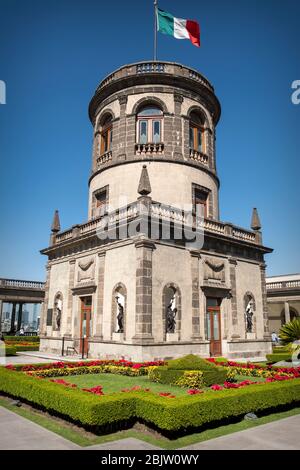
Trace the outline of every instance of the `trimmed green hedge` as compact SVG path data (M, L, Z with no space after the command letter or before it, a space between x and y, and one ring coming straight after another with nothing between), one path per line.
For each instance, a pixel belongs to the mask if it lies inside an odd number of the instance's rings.
M161 397L148 392L117 393L100 397L93 394L53 383L3 368L0 368L0 391L40 407L52 413L67 417L71 420L90 428L105 426L122 422L130 422L139 419L156 426L165 431L172 432L182 431L189 428L195 428L211 422L223 420L228 418L241 416L249 412L259 412L284 405L300 404L300 379L259 385L253 385L240 389L232 389L220 391L209 391L199 395L180 397L175 399Z
M181 358L168 361L167 366L159 366L152 369L149 375L149 379L159 383L168 384L175 384L179 378L183 376L184 372L188 370L201 371L203 372L203 379L204 385L208 386L215 384L223 383L226 379L227 375L227 371L224 367L219 367L195 355L190 354Z
M281 361L291 361L291 353L289 352L277 352L275 353L266 355L267 361L270 362L275 363Z
M175 384L184 374L185 370L173 370L168 368L168 366L160 366L151 369L149 373L149 379L152 381L164 384ZM203 382L205 386L209 386L215 384L223 384L227 377L227 370L222 367L216 367L215 369L209 370L202 370L203 374Z
M9 341L16 342L40 342L40 337L38 336L15 336L9 335L11 336L4 336L4 341L7 342L11 342Z
M35 343L34 345L34 343L27 346L14 345L15 348L17 352L28 351L39 351L39 344ZM8 345L10 344L8 343L7 343Z
M13 346L11 346L5 345L5 348L4 347L4 346L1 346L0 355L1 357L3 349L6 349L5 350L5 356L15 356L16 354L16 348Z

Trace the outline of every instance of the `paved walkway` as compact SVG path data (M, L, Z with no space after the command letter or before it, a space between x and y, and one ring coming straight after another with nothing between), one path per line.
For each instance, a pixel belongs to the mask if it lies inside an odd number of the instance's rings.
M83 448L44 428L0 406L0 449L15 450L51 450L55 449L60 450L88 450L155 450L160 448L140 440L131 438L91 446ZM232 434L182 448L188 450L255 450L300 450L300 444L299 438L300 432L300 415L291 417Z
M299 438L300 434L300 415L296 415L291 417L282 419L277 421L228 435L186 447L183 449L196 450L300 450L300 442Z

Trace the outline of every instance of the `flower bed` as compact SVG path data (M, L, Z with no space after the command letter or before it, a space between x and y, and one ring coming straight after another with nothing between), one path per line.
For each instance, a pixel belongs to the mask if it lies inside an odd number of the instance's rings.
M300 399L300 379L286 380L274 383L250 384L232 388L232 384L222 389L215 389L204 392L188 393L183 397L176 397L172 394L154 394L144 390L130 390L126 393L122 392L105 395L101 393L102 389L98 388L99 393L89 390L84 391L61 382L46 380L37 378L2 367L0 371L0 391L4 393L42 408L53 414L66 417L73 421L93 430L120 423L132 423L138 419L158 427L163 431L174 432L183 431L187 429L192 430L204 424L227 419L234 416L238 417L250 412L256 413L284 405L296 406Z
M234 361L222 362L217 362L212 358L208 359L208 361L214 363L218 366L222 367L226 367L228 371L231 371L231 376L237 375L241 375L255 377L274 378L278 380L278 377L296 378L300 378L300 368L290 367L283 367L261 366L256 364L250 363L238 363Z

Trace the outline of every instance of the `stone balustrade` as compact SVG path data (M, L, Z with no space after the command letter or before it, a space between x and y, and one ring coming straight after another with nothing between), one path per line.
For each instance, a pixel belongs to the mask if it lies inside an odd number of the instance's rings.
M266 289L269 290L276 290L291 289L295 289L300 288L300 277L299 280L288 281L272 282L267 282L266 285Z
M174 62L150 61L135 63L124 66L107 76L99 85L96 92L117 80L135 75L159 73L160 74L164 74L180 76L197 82L212 91L214 91L213 87L207 79L201 74L195 70Z
M0 281L0 286L3 287L20 288L33 289L37 289L44 290L45 286L45 283L37 281L31 281L21 280L9 279L1 278Z
M97 157L96 161L97 165L98 168L104 164L107 163L112 160L112 151L109 151Z
M149 212L151 216L164 220L184 225L189 225L195 228L209 232L215 233L227 237L255 244L259 244L257 237L255 232L230 225L230 230L228 230L228 224L216 220L199 218L189 211L151 201ZM70 230L57 234L55 238L55 244L59 244L72 238L90 233L102 227L105 219L105 225L112 226L122 221L128 221L145 214L145 209L148 214L148 207L143 205L143 201L135 201L134 203L90 220L83 224L75 226ZM300 284L300 280L296 282Z
M153 155L161 155L163 152L164 148L164 144L162 143L152 143L142 144L139 143L135 144L135 154L138 155L148 155L146 156Z
M190 153L189 154L191 159L195 161L199 162L203 164L208 165L208 155L205 154L199 151L192 149L190 149Z

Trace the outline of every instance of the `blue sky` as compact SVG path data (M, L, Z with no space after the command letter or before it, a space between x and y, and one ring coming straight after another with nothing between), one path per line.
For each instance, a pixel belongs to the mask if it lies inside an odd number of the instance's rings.
M0 277L44 280L46 259L38 251L48 245L49 231L54 209L60 209L62 228L87 220L88 182L91 164L92 128L87 115L88 103L101 78L125 63L151 59L153 55L153 0L133 0L108 2L92 0L0 0L0 79L7 83L7 105L0 105L0 148L1 170L0 200L1 220L0 245ZM264 244L274 248L274 253L267 256L268 274L300 272L299 237L299 139L300 107L291 103L291 83L300 77L299 45L300 41L300 2L295 0L213 0L206 2L195 0L161 0L158 5L178 17L199 20L201 29L201 49L196 48L187 41L180 41L164 35L158 34L158 59L179 62L199 70L212 82L222 105L222 115L217 131L217 165L221 182L220 197L221 219L249 228L252 207L258 207L263 226Z

